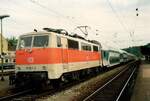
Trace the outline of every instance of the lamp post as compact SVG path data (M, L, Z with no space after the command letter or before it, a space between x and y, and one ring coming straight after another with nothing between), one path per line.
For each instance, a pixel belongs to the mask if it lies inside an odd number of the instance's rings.
M2 26L3 28L2 20L7 17L9 17L9 15L0 15L1 24L1 81L4 81L3 70L3 61L4 63L3 59L3 55L2 57L3 53L3 38L2 37L3 37L2 33L3 35L3 31Z

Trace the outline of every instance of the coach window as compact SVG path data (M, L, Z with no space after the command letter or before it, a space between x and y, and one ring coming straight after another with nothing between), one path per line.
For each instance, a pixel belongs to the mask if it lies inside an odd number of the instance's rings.
M79 45L78 41L76 41L68 39L68 48L75 49L79 49Z
M44 35L42 36L34 36L33 48L34 47L47 47L48 46L48 42L49 38L48 35Z
M61 47L61 38L57 36L57 47Z
M98 46L93 46L93 51L98 51Z

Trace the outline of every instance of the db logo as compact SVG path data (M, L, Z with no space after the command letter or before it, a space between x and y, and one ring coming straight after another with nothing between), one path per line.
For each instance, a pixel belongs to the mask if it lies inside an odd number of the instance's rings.
M32 63L34 62L34 58L33 57L29 57L28 59L27 57L27 62Z

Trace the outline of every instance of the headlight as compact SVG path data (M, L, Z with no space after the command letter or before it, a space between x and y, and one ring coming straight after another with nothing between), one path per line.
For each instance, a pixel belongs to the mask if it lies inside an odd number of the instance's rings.
M46 70L46 66L42 66L42 69L45 70Z

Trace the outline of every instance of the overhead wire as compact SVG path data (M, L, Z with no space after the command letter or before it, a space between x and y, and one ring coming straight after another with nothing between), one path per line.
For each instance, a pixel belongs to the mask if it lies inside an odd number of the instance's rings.
M128 32L127 28L125 26L119 17L116 11L113 6L109 0L106 0L108 4L108 5L111 9L118 21L121 26L125 32ZM112 40L113 43L117 44L118 47L121 46L119 45L115 42Z
M36 5L40 6L42 8L46 9L46 10L51 12L52 13L56 14L57 16L66 17L60 13L58 13L58 12L53 10L53 9L47 7L34 0L28 0L31 2Z
M129 33L129 31L124 24L118 15L116 11L113 6L109 0L106 0L109 6L112 10L112 11L116 17L118 21L124 30L128 33Z
M127 23L123 23L119 16L117 12L114 8L110 1L108 0L107 1L108 3L113 12L118 20L120 24L124 29L125 31L126 29L127 34L128 32L132 42L135 40L133 39L135 32L137 23L138 15L139 17L139 12L140 0L137 0L136 7L136 15L133 20L134 21L133 24L133 29L132 27L130 31L129 28L126 27L125 24L128 26L128 24ZM120 13L122 16L124 19L124 15Z
M133 19L133 30L132 28L133 31L130 35L133 43L136 44L135 42L139 41L137 40L135 41L134 39L136 31L137 25L137 23L139 19L139 10L141 1L139 0L137 0L136 6L135 9L135 15Z
M69 17L62 14L61 13L54 10L44 5L43 5L40 3L34 0L29 0L29 1L38 6L44 9L45 9L51 13L53 13L59 17L61 17L67 20L72 23L72 24L77 25L77 23L75 23L72 19L68 18Z
M137 21L138 23L139 10L140 4L140 0L137 0L136 3L135 8L134 8L136 11L135 16L133 18L133 23L131 25L133 25L133 29L132 26L131 27L129 31L130 31L129 34L130 37L132 42L136 41L134 39L134 37L136 29ZM124 16L121 12L117 12L122 16L123 19L124 17ZM127 26L130 26L127 24L126 22ZM125 22L125 19L124 20ZM129 28L128 27L128 29L129 29Z
M29 0L29 2L33 3L33 4L38 6L48 11L50 13L48 14L53 14L58 15L56 16L64 19L68 21L69 21L69 23L73 24L75 26L78 24L72 21L75 19L72 18L71 20L69 17L62 14L61 13L54 10L44 5L43 5L40 3L34 0ZM68 25L70 28L70 24L66 23L64 24ZM12 21L15 23L16 23L16 21ZM11 9L13 12L15 11ZM24 24L20 24L21 26ZM14 1L9 0L12 2ZM14 2L14 4L15 4L15 3Z
M133 25L133 32L135 33L136 28L137 26L136 27L138 20L139 16L138 18L139 14L139 10L140 4L140 0L137 0L137 2L135 10L136 11L135 15L133 19L134 20Z

